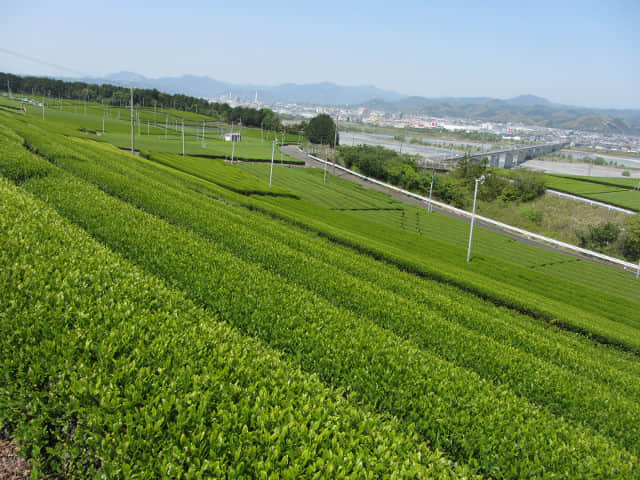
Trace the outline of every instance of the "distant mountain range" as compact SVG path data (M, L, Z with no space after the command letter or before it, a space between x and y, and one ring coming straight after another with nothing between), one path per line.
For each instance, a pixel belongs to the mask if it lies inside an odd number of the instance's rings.
M377 100L368 101L363 105L371 109L397 113L401 112L407 115L426 115L430 116L479 120L508 123L516 123L574 130L591 131L610 134L640 135L640 110L598 109L570 106L553 103L543 98L531 95L524 95L505 100L486 98L444 98L430 99L422 97L408 97L392 102Z
M382 90L372 86L341 86L328 82L301 85L290 83L274 86L235 84L220 81L204 76L185 75L178 77L163 77L154 79L145 77L136 73L123 71L100 78L92 77L73 79L93 83L111 83L119 85L133 86L137 88L154 88L167 93L179 93L202 98L212 98L227 95L249 101L255 99L256 92L261 103L291 103L315 105L356 105L374 99L380 99L384 101L396 101L405 97L395 92Z
M220 81L204 76L185 75L177 77L148 78L133 72L120 72L100 78L87 78L73 79L93 83L109 83L140 88L154 88L167 93L179 93L197 97L210 98L225 96L251 101L257 94L260 102L269 104L280 103L292 103L314 105L357 105L376 110L414 115L419 114L433 116L528 124L567 129L592 131L615 134L640 135L640 110L598 109L562 105L534 95L523 95L504 100L485 97L453 98L428 98L416 96L406 96L393 91L384 90L371 86L342 86L327 82L300 85L291 83L274 86L235 84Z

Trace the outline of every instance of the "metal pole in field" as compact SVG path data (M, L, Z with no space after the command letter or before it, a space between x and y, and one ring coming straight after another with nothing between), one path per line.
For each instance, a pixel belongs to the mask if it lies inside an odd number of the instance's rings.
M283 154L282 147L280 147L280 155L281 165L283 162ZM281 146L284 146L284 134L283 132L282 137Z
M104 136L105 130L105 117L103 113L102 126L102 133Z
M150 122L148 119L147 124L147 135L150 135Z
M336 116L335 126L334 131L334 150L333 169L333 173L335 176L335 166L337 154L337 146L338 126L338 116Z
M432 211L432 194L434 179L435 174L435 170L433 170L431 180L429 194L429 200L428 213L431 213Z
M275 138L272 145L272 151L271 164L270 171L269 186L271 189L272 183L273 165L274 161L275 145Z
M205 122L203 119L202 132L202 148L205 148Z
M232 163L234 161L235 143L235 137L232 133L232 148L231 159Z
M261 125L261 141L262 145L264 143L263 128L262 123Z
M324 167L323 180L323 184L327 183L326 182L326 174L327 168L326 170L328 158L328 145L325 150L325 158Z
M45 109L44 96L42 99L42 118L44 121L45 117Z
M168 115L166 115L165 128L165 141L167 138L168 121Z
M184 134L184 117L182 120L182 127L181 131L182 141L182 154L184 157L185 153L185 149Z
M133 155L134 151L135 142L134 131L134 120L133 99L133 87L130 87L130 119L131 141L131 152Z
M470 259L470 255L472 242L473 229L475 217L476 203L478 184L484 182L485 177L483 174L480 178L475 180L474 199L473 205L472 216L470 227L469 242L468 249L467 258L466 262L469 263Z

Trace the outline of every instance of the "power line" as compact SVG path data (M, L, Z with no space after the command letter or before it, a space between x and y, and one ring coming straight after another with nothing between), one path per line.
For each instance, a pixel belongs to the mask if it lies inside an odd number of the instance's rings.
M4 53L18 57L32 62L51 67L61 70L64 70L74 74L86 77L90 77L91 76L82 72L60 65L52 63L33 57L29 56L0 47L0 51Z

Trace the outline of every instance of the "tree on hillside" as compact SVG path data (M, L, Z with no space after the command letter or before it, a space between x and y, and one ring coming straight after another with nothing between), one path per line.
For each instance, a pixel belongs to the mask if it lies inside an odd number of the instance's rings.
M479 178L483 175L487 173L488 161L486 158L479 162L474 160L467 152L462 160L459 161L451 172L451 177L457 180L460 185L467 189L472 189L475 184L475 179Z
M625 223L625 231L623 247L623 252L626 259L634 262L640 260L640 214L629 217Z
M306 128L305 133L310 142L317 144L328 144L333 147L336 136L336 125L329 115L325 114L319 114L310 121ZM339 144L339 138L337 143Z

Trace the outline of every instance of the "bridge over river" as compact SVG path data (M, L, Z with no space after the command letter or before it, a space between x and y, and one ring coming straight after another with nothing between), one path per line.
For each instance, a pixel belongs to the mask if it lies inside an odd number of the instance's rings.
M490 167L503 168L512 168L521 164L527 160L562 149L570 144L567 142L556 142L549 143L488 151L473 152L468 154L473 159L478 161L487 158ZM434 161L427 160L422 164L426 168L433 168L439 170L448 170L454 167L456 163L464 158L467 154L466 153L445 158L440 158Z

